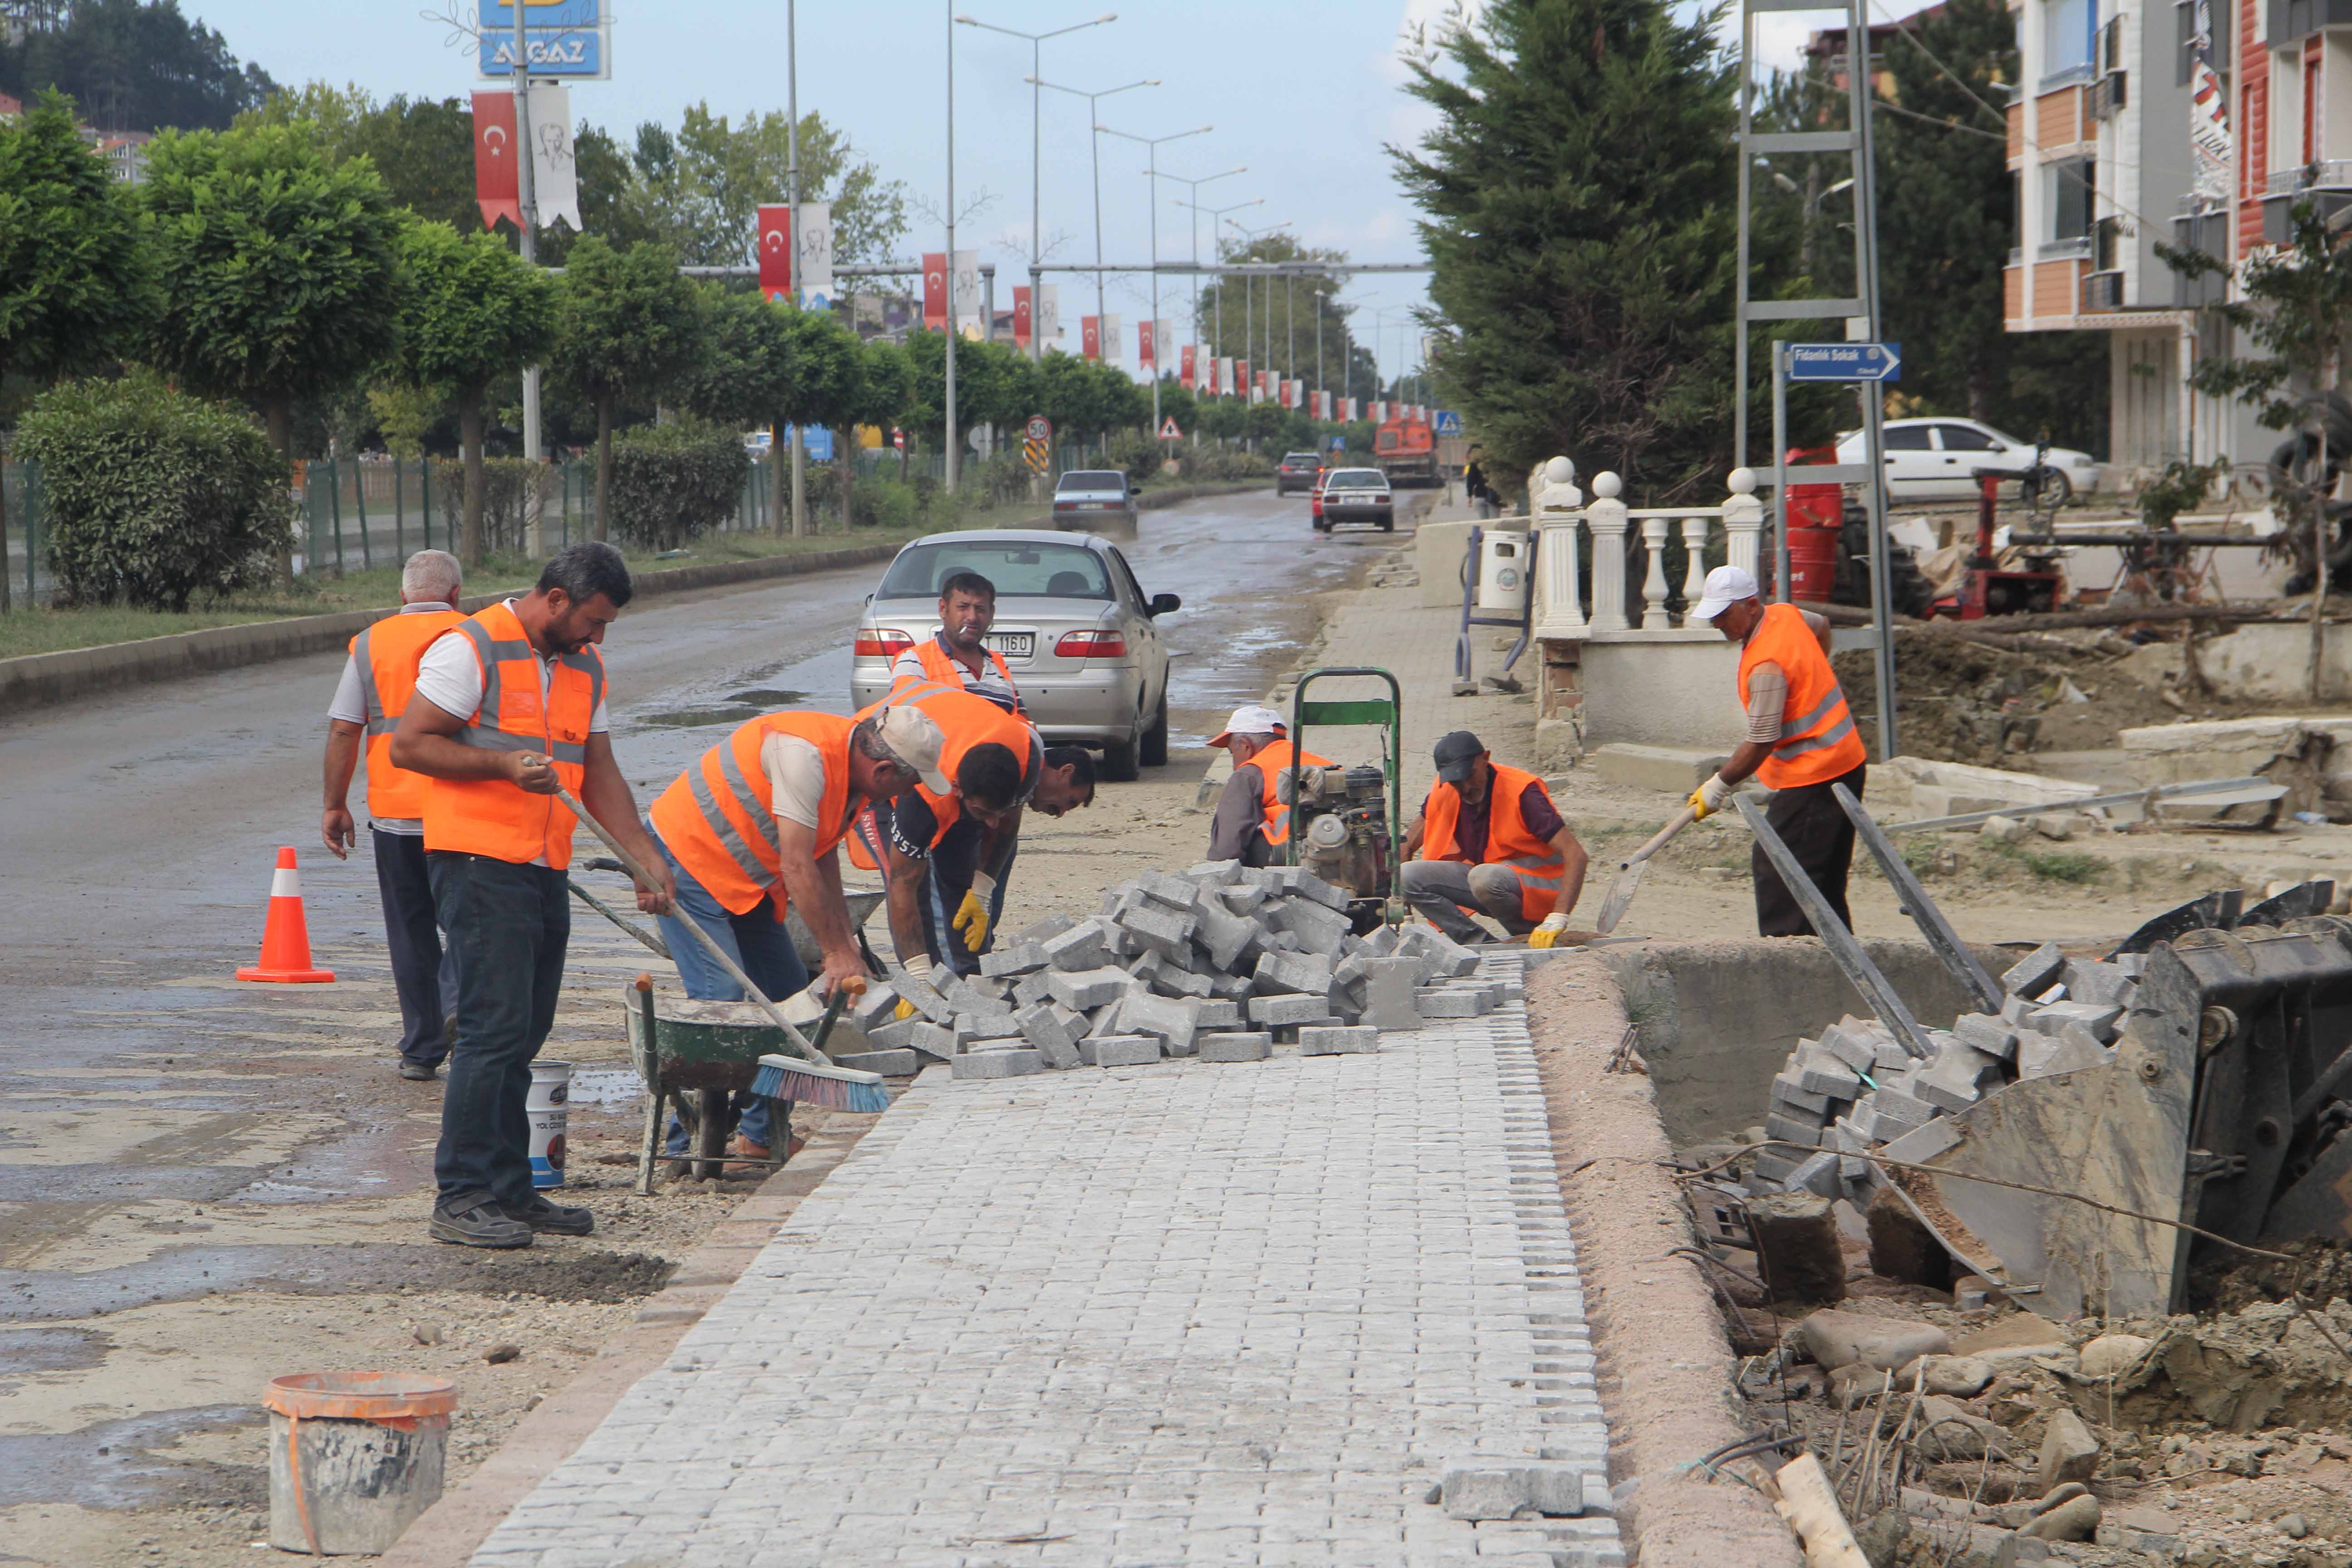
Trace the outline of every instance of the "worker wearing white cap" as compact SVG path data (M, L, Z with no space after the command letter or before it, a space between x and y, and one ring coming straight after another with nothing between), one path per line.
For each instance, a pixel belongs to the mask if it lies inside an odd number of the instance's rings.
M1234 710L1224 730L1207 743L1229 751L1234 768L1213 818L1209 859L1236 859L1248 866L1260 867L1280 863L1289 835L1292 814L1290 770L1294 756L1301 767L1330 767L1326 758L1294 750L1280 715L1273 708L1246 704Z
M1858 798L1864 792L1866 752L1830 661L1830 627L1826 618L1785 603L1764 605L1752 574L1727 564L1711 571L1689 619L1712 625L1742 648L1737 679L1747 719L1747 736L1720 770L1689 797L1700 819L1720 807L1736 786L1752 775L1774 794L1766 813L1768 821L1842 921L1852 929L1846 889L1855 834L1853 825L1830 794L1832 785L1842 783ZM1765 936L1816 934L1759 845L1751 855L1759 933Z

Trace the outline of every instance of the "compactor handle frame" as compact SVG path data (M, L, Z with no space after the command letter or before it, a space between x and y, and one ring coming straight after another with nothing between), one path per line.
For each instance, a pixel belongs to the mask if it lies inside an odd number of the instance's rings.
M1387 854L1391 892L1382 917L1391 924L1402 923L1401 847L1404 829L1402 816L1402 697L1400 682L1391 670L1376 667L1333 667L1311 670L1301 677L1293 691L1290 742L1289 791L1295 818L1307 725L1381 727L1386 729L1383 763L1391 803ZM1385 700L1377 698L1307 701L1307 688L1318 680L1348 678L1377 678L1386 682L1390 695ZM1298 865L1301 834L1294 831L1285 843L1284 863Z

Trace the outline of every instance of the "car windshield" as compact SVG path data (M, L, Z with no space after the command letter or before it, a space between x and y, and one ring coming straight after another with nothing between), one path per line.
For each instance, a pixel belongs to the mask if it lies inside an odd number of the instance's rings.
M1057 493L1072 492L1124 491L1128 489L1127 475L1121 470L1076 470L1064 473L1057 484Z
M958 541L913 547L898 555L877 595L877 599L936 599L941 581L960 571L977 572L992 583L1000 597L1042 596L1104 600L1113 597L1103 557L1085 546L1001 541Z
M1347 489L1385 489L1387 485L1386 478L1381 471L1374 469L1345 469L1332 474L1326 483L1327 490Z

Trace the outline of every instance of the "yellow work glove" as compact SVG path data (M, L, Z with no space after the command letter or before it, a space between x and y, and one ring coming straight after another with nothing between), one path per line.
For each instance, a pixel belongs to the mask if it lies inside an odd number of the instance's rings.
M1695 820L1703 820L1720 808L1734 788L1718 774L1711 776L1688 797L1687 804L1693 811Z
M978 953L986 941L991 926L990 907L996 890L993 879L982 873L975 875L950 924L963 939L969 951Z
M1528 937L1529 948L1545 949L1551 948L1567 928L1569 917L1567 913L1554 912L1544 919Z
M894 1013L894 1021L903 1021L918 1016L918 1010L912 1002L901 999L898 1004Z

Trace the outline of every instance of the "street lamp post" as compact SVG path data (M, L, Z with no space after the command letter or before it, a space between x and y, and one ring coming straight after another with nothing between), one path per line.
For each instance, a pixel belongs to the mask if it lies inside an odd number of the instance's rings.
M1033 89L1033 228L1031 266L1032 286L1032 360L1042 359L1042 340L1035 329L1037 307L1036 289L1042 260L1040 205L1042 68L1042 41L1117 20L1117 13L1108 11L1097 18L1042 33L1033 34L981 21L968 14L958 14L956 23L1024 39L1033 43L1033 72L1027 79Z
M944 489L951 497L956 490L961 445L957 421L956 347L958 330L956 289L955 204L953 140L953 68L954 26L952 12L947 39L947 71L946 197L945 218L946 247L944 289L947 318L944 351L943 406L945 435Z
M1254 245L1260 237L1290 226L1288 220L1256 229L1250 228L1231 218L1224 220L1244 236L1247 243ZM1245 344L1249 344L1254 329L1250 322L1254 310L1254 296L1249 277L1244 275L1245 300ZM1269 279L1268 303L1264 363L1271 360L1271 290Z
M1160 430L1161 420L1160 360L1165 347L1157 342L1158 277L1157 216L1155 200L1150 205L1150 232L1151 265L1150 306L1155 342L1151 376L1152 424L1155 434ZM1096 132L1109 134L1147 145L1150 165L1147 172L1152 181L1150 189L1156 198L1157 186L1156 149L1160 143L1213 132L1213 126L1208 124L1155 138L1146 138L1097 123L1093 128Z
M798 253L802 237L802 190L800 177L796 92L796 0L787 0L788 201L790 205L792 241L794 252L791 261L795 309L798 305L802 275ZM806 532L805 489L803 434L795 425L790 438L790 525L793 537L803 537ZM772 482L774 447L771 450L771 478ZM784 439L783 430L775 431L777 440Z
M1200 338L1199 330L1198 216L1201 209L1196 205L1199 187L1202 184L1246 172L1246 164L1216 174L1192 179L1169 174L1160 176L1190 186L1190 200L1178 199L1174 204L1192 209L1192 215L1189 221L1192 262L1196 269L1192 275L1192 332L1197 352Z
M1159 79L1147 79L1112 89L1091 92L1045 81L1034 75L1028 80L1034 86L1064 92L1087 100L1089 115L1097 293L1097 326L1099 331L1105 310L1105 300L1100 211L1098 100L1102 98L1139 88L1160 85Z

